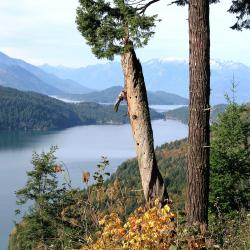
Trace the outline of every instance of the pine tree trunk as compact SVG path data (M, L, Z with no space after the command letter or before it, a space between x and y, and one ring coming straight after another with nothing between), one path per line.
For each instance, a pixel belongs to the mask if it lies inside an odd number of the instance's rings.
M209 136L210 131L209 127L210 107L209 103L210 91L210 40L209 17L209 1L205 0L189 0L189 42L190 46L189 69L190 78L189 91L190 95L189 112L189 124L188 147L188 153L187 157L188 165L188 186L187 209L188 222L192 225L197 224L207 226L208 220L208 205L209 183L209 147L210 143Z
M121 62L123 70L125 82L124 91L125 89L128 108L128 113L136 146L136 150L143 189L145 199L149 204L157 198L162 202L167 198L167 194L165 188L162 177L159 171L156 160L154 149L153 133L151 123L145 84L141 65L133 49L132 49L121 56Z

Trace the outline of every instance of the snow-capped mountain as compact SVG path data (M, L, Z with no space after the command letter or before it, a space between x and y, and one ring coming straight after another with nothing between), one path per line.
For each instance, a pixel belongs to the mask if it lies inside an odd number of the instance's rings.
M143 63L143 70L148 90L154 91L161 90L171 93L174 93L188 98L188 61L184 59L172 58L164 58L162 59L153 59ZM238 84L236 97L239 102L250 102L250 67L243 64L230 61L225 61L214 59L211 62L211 99L213 104L225 102L224 96L227 92L230 96L231 86L233 79ZM104 89L116 85L122 85L123 81L123 76L120 64L121 63L115 62L104 64L99 64L76 69L61 67L53 67L48 65L40 66L43 70L65 79L71 79L81 83L93 89Z

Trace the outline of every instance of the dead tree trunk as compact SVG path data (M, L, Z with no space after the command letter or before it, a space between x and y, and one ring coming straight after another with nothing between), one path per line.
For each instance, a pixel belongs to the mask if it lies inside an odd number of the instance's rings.
M209 18L209 1L205 0L189 0L189 39L190 49L189 66L190 80L189 91L190 95L189 112L189 124L188 147L188 153L187 157L188 165L188 186L187 209L188 222L191 224L207 225L208 221L208 205L209 183L209 147L210 143L209 136L209 127L210 107L209 103L210 91L210 41Z
M141 64L137 58L134 50L132 48L121 56L121 62L123 70L125 84L124 88L125 98L127 100L128 108L128 113L136 146L136 150L143 189L145 200L149 203L157 198L163 203L167 197L167 193L164 184L163 179L159 171L156 160L154 149L153 133L151 123L145 84Z

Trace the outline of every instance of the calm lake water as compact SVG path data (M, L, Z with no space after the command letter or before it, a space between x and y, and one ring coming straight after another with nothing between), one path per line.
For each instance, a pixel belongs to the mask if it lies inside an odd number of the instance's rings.
M17 207L15 203L16 198L14 192L24 186L26 179L26 171L31 169L31 160L33 150L39 153L42 151L47 151L51 145L57 145L59 148L56 154L58 160L64 163L68 167L72 181L73 186L82 186L81 177L82 171L87 170L92 173L96 170L95 166L99 163L101 156L107 156L110 162L109 172L114 172L118 165L125 160L135 156L135 152L130 125L93 125L91 126L80 126L60 131L46 132L8 132L0 133L0 199L1 203L0 210L0 250L7 250L8 235L13 226L13 222L15 218L14 211ZM167 120L168 121L157 120L152 122L154 134L155 146L178 139L183 138L187 136L187 126L177 121Z
M158 112L162 113L167 111L169 110L173 110L181 107L188 106L186 105L149 105L150 107L151 108L157 111Z

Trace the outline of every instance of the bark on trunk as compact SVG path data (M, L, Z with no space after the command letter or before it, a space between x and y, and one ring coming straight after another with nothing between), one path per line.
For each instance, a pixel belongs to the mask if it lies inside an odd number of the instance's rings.
M154 149L153 135L148 104L146 89L141 65L136 56L135 51L132 49L121 56L121 62L123 70L125 83L124 89L128 106L128 113L136 146L136 150L143 189L146 202L150 202L158 198L163 203L167 196L166 190L164 184L163 179L159 171L156 160Z
M189 0L189 42L190 46L189 69L190 78L189 91L190 95L189 112L189 124L188 147L188 153L187 157L188 165L188 186L187 209L188 222L191 224L207 225L208 221L208 205L209 183L209 147L210 143L209 136L209 127L210 107L209 103L210 91L210 41L209 18L209 1L205 0Z

